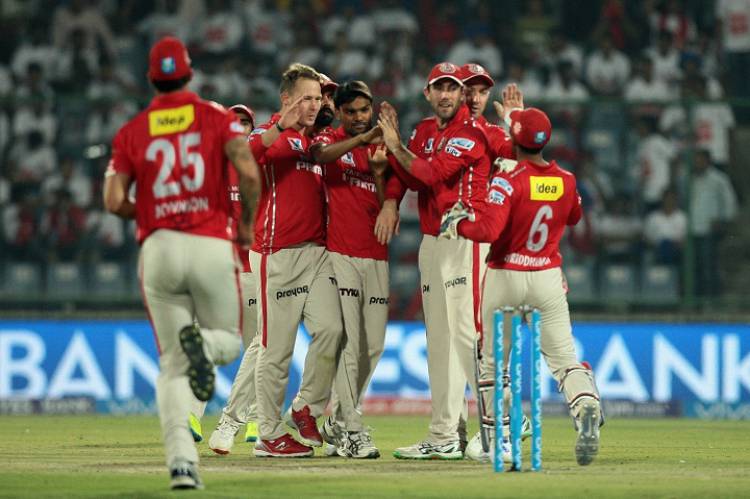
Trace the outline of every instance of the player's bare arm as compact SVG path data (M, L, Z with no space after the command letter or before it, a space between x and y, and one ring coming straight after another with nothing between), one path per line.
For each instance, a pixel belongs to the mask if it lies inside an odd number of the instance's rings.
M310 152L317 163L328 163L334 161L348 152L357 147L363 145L377 143L382 135L380 128L376 126L366 132L332 144L317 143L310 146Z
M251 224L253 220L260 188L259 171L258 166L244 138L236 137L225 144L225 153L231 162L240 174L240 194L243 200L242 219L242 223L247 225Z
M374 231L379 243L382 244L389 244L393 236L399 234L399 217L397 200L391 198L384 201L381 210L376 219Z
M104 206L109 212L126 219L130 219L135 218L135 205L129 200L127 195L131 180L130 176L126 174L106 171L103 190Z
M388 165L387 149L384 145L380 145L372 152L368 150L368 162L370 169L374 176L377 198L382 208L385 196L385 175Z

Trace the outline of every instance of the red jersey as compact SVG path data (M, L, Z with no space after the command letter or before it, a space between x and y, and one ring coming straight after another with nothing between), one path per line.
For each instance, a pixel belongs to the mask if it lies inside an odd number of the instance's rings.
M487 149L487 140L483 128L471 117L468 107L462 105L457 113L444 129L438 131L436 149L433 155L426 159L417 158L412 162L411 171L416 178L433 188L439 214L446 212L459 200L471 209L481 212L486 201L488 180L490 173L490 162Z
M254 130L250 138L251 149L262 172L261 190L255 224L255 240L252 248L255 252L266 254L305 243L325 244L325 197L322 175L322 168L309 158L308 151L310 139L292 128L286 129L268 149L262 144L261 135L278 121L279 115L275 114L269 122Z
M242 203L239 186L239 174L234 166L229 163L228 170L228 174L229 182L228 189L231 211L232 228L235 235L235 249L243 266L243 272L251 272L249 257L249 246L245 246L239 243L238 239L239 235L239 226L242 215Z
M375 222L380 210L380 204L377 196L374 176L370 170L368 160L368 151L375 151L375 145L363 145L353 149L333 162L324 165L324 174L328 203L328 220L326 234L326 245L328 250L353 257L387 260L388 253L387 246L379 243L374 233ZM332 144L349 138L343 127L325 130L314 138L312 143Z
M235 115L217 104L200 99L196 94L188 91L177 91L155 96L149 106L121 128L113 140L113 149L108 171L129 175L137 184L136 205L137 239L140 244L153 232L159 229L171 229L199 235L228 239L232 237L228 221L230 208L226 188L228 183L227 162L224 147L227 142L237 137L243 137L243 129Z
M515 159L515 154L511 138L505 129L501 126L488 122L482 115L474 120L484 129L488 144L488 151L492 162L495 158L500 157L511 159Z
M526 271L537 271L561 266L562 259L558 248L566 225L575 225L582 216L581 200L576 189L576 180L573 174L562 169L553 161L546 165L539 165L524 161L519 163L511 162L509 167L503 168L494 174L490 182L485 213L474 222L462 221L458 227L459 234L469 239L484 242L492 242L487 264L490 268Z
M386 186L385 198L401 200L407 188L418 192L418 203L420 226L423 234L435 236L439 233L441 214L438 210L434 194L432 189L405 171L392 155L390 162L395 174L390 177ZM438 125L435 117L429 117L418 123L411 135L407 148L419 158L427 159L434 154L437 145Z

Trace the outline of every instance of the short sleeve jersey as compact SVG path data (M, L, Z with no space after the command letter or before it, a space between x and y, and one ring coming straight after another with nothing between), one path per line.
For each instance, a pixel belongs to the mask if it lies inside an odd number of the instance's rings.
M228 184L227 159L224 150L226 143L237 137L243 137L243 130L235 115L218 104L203 100L190 91L177 91L156 96L147 108L122 127L113 140L113 152L107 171L130 176L137 184L136 205L136 238L140 244L155 230L166 229L225 239L232 237L229 221L230 207L226 189Z
M489 268L529 271L541 270L561 266L562 258L559 252L559 244L567 225L575 225L582 216L581 200L578 194L574 175L562 169L553 161L545 165L537 165L527 161L517 163L510 161L510 166L497 171L490 180L485 213L475 223L464 221L459 224L459 234L471 239L492 242L488 259Z

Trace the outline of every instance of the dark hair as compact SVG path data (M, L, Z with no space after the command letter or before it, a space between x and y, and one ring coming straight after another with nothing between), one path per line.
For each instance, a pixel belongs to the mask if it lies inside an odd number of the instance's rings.
M342 105L351 103L358 97L364 97L372 103L373 99L371 94L368 94L369 90L360 83L362 82L353 81L349 81L338 87L336 90L333 98L334 104L337 109L341 107Z
M178 90L186 85L190 81L191 77L190 75L185 76L185 77L173 80L151 80L151 83L159 92L164 93L172 92Z
M543 147L537 148L527 148L519 144L516 144L523 153L529 155L534 155L538 154L542 151Z

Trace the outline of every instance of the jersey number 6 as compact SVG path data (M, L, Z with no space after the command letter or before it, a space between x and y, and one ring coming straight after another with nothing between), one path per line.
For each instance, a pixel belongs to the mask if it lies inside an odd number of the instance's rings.
M156 139L149 144L145 154L148 161L155 162L161 153L161 165L153 186L153 194L155 199L180 195L181 191L180 183L187 191L196 192L202 187L205 175L205 164L200 152L190 149L200 147L200 132L195 132L177 135L181 169L186 170L192 165L194 174L190 177L185 170L179 180L171 180L173 170L176 164L176 152L173 143L165 138Z
M545 222L553 217L553 211L551 206L547 205L542 205L538 210L534 218L531 226L526 244L527 249L532 252L537 252L544 248L545 245L549 236L549 227Z

